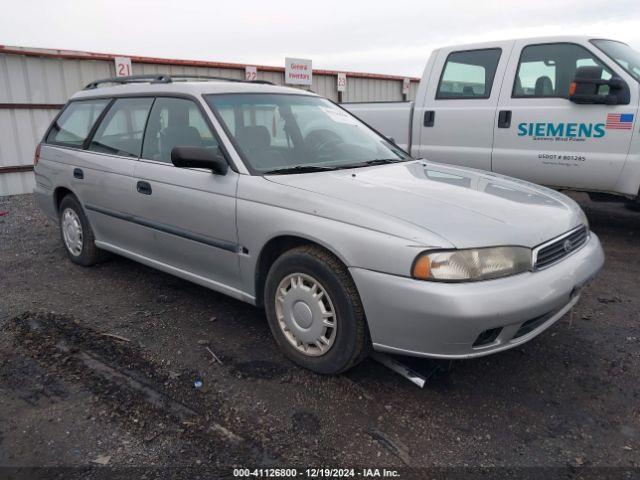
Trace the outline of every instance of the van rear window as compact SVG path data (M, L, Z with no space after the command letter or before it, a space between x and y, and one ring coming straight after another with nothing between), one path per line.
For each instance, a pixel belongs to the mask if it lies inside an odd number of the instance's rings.
M101 113L109 103L110 99L96 99L92 100L87 100L70 102L61 114L54 122L46 138L47 143L57 144L72 147L81 148L97 119Z

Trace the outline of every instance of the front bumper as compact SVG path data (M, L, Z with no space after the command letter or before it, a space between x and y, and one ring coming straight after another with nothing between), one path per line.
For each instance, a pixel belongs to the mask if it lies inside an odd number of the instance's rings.
M583 247L554 265L543 270L525 273L500 279L465 283L442 283L423 281L357 268L350 269L362 300L375 350L417 356L452 359L477 357L511 348L530 340L561 318L578 300L581 288L593 278L603 266L604 254L597 236L592 233ZM495 333L499 329L497 336L486 335L487 331Z

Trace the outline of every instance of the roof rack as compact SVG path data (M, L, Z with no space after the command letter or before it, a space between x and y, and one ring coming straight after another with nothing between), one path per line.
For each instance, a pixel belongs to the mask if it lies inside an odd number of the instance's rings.
M176 81L186 81L190 80L203 81L212 80L234 82L261 84L276 85L272 82L264 80L248 80L216 76L191 75L187 74L149 74L145 75L138 75L119 77L112 77L93 81L85 86L84 90L96 89L99 85L108 83L121 84L143 83L162 84L172 83Z

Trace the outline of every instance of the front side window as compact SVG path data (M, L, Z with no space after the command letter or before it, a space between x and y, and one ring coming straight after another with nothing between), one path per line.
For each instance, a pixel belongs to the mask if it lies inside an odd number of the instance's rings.
M501 53L501 49L484 49L451 53L447 58L437 90L436 99L486 99L490 97L494 79Z
M168 98L158 97L155 102L150 115L148 125L145 134L142 157L147 159L171 163L171 152L174 147L183 146L195 146L209 148L217 150L219 145L200 110L194 101L178 98Z
M553 97L568 98L569 86L574 79L578 68L588 66L597 66L602 68L601 79L611 79L611 71L605 67L602 63L585 48L575 44L559 43L553 44L532 45L525 47L522 51L513 88L513 97L536 98ZM603 95L608 94L608 86L602 85L597 93Z
M90 132L95 122L104 109L108 104L110 100L106 99L94 100L74 101L70 103L56 120L52 126L47 136L46 142L77 148L81 148Z
M297 167L326 169L349 168L373 162L393 162L409 159L406 153L372 130L349 113L325 99L313 96L286 94L223 94L204 96L213 109L251 169L260 173Z
M100 124L89 146L89 150L97 152L130 157L138 157L141 151L144 128L153 100L152 98L120 98L114 102Z

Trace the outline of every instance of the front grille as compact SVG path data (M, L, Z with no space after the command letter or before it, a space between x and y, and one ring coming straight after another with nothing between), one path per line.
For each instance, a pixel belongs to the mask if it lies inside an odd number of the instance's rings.
M534 268L541 269L553 264L577 250L586 243L588 236L588 228L584 225L568 233L563 235L558 238L538 247Z

